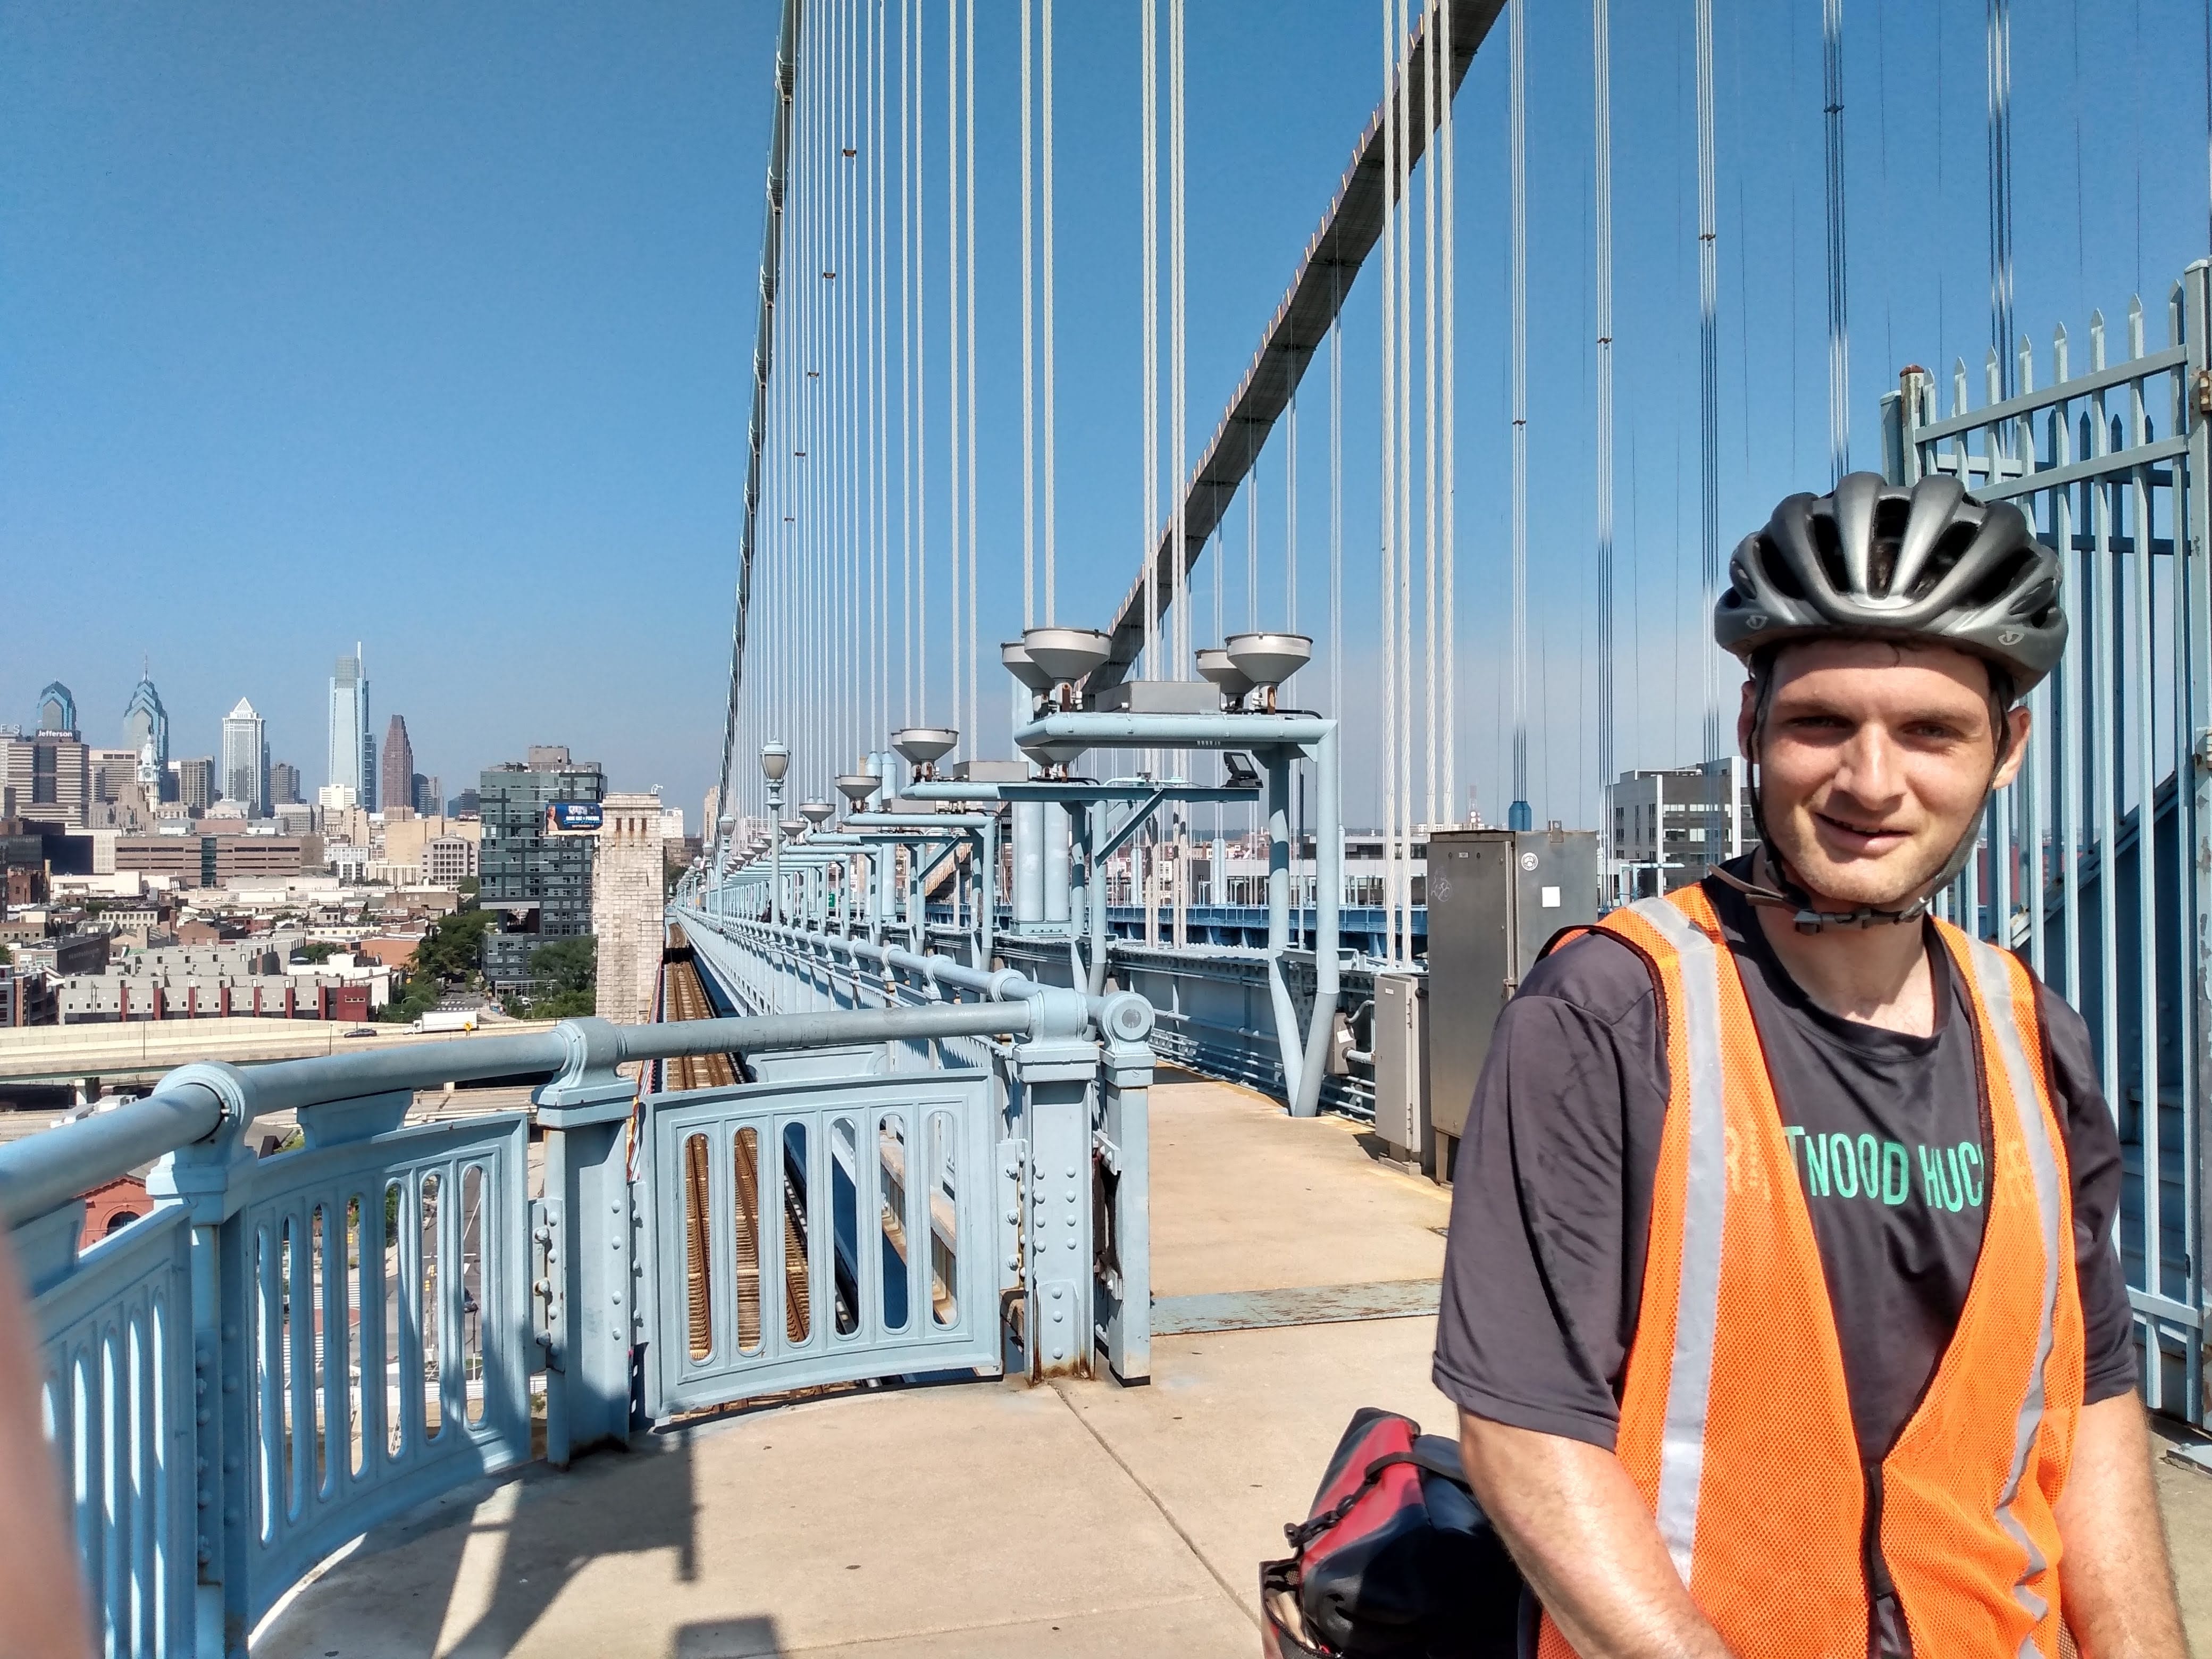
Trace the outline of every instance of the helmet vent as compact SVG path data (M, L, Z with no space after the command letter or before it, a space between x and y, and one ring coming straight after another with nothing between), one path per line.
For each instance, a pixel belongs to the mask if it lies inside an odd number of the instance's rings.
M1787 560L1783 557L1771 536L1762 533L1757 538L1756 549L1760 571L1767 585L1782 596L1795 600L1804 600L1807 597L1804 588Z
M1946 528L1922 571L1911 598L1922 598L1951 573L1974 543L1980 531L1978 525L1955 522ZM1982 604L2005 590L2007 572L2001 568L1995 575L1996 586L1991 587L1986 580L1981 586L1981 592L1969 603Z
M1809 518L1815 552L1822 574L1830 590L1838 592L1850 592L1853 586L1849 578L1836 523L1832 512L1817 512Z
M1886 599L1891 597L1899 554L1911 517L1910 496L1886 494L1877 501L1872 520L1869 552L1869 596Z

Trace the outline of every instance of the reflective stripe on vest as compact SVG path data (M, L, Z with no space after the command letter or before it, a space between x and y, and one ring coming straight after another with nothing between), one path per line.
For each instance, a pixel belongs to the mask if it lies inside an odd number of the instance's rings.
M1867 1493L1818 1243L1738 969L1704 892L1694 887L1614 912L1601 925L1645 957L1658 996L1669 1081L1639 1314L1624 1384L1618 1450L1692 1596L1742 1659L1864 1659L1870 1637L1865 1520ZM1984 1245L1954 1334L1916 1411L1883 1462L1880 1549L1919 1658L2057 1652L2055 1501L2064 1480L2082 1389L2082 1343L2063 1145L2050 1102L2032 979L2010 956L1938 924L1973 1007L1991 1127ZM1572 1651L1547 1618L1539 1651L1560 1659Z

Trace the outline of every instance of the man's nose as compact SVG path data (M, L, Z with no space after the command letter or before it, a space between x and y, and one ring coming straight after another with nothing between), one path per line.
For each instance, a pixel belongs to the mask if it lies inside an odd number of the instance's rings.
M1901 798L1901 771L1887 731L1877 723L1861 726L1843 748L1833 787L1868 807L1885 807L1893 805Z

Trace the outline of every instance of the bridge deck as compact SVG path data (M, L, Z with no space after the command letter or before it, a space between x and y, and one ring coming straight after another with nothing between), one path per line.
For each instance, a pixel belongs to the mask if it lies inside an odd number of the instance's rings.
M1153 1092L1154 1383L1127 1390L1104 1381L1038 1389L991 1383L854 1392L745 1413L638 1438L632 1451L461 1491L368 1540L304 1588L254 1646L270 1659L592 1653L621 1659L720 1659L774 1655L908 1659L912 1656L1250 1655L1257 1561L1282 1552L1281 1522L1303 1511L1335 1435L1358 1405L1387 1405L1445 1429L1450 1412L1427 1381L1433 1314L1359 1318L1361 1313L1432 1307L1448 1198L1428 1182L1370 1158L1358 1129L1337 1119L1294 1121L1255 1095L1211 1082L1168 1082ZM2212 1479L2162 1468L2185 1593L2199 1639L2212 1632Z

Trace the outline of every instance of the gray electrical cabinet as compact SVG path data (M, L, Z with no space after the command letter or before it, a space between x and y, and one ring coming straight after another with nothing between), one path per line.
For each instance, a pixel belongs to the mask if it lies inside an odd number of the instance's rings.
M1425 1170L1431 1167L1429 1099L1429 1072L1425 1025L1426 983L1420 975L1385 973L1376 975L1372 1030L1376 1132L1401 1160L1419 1164Z
M1596 833L1553 828L1540 830L1431 830L1428 842L1425 876L1431 1123L1441 1142L1436 1150L1439 1172L1449 1179L1450 1157L1461 1138L1497 1018L1547 941L1562 927L1595 921L1598 892Z

